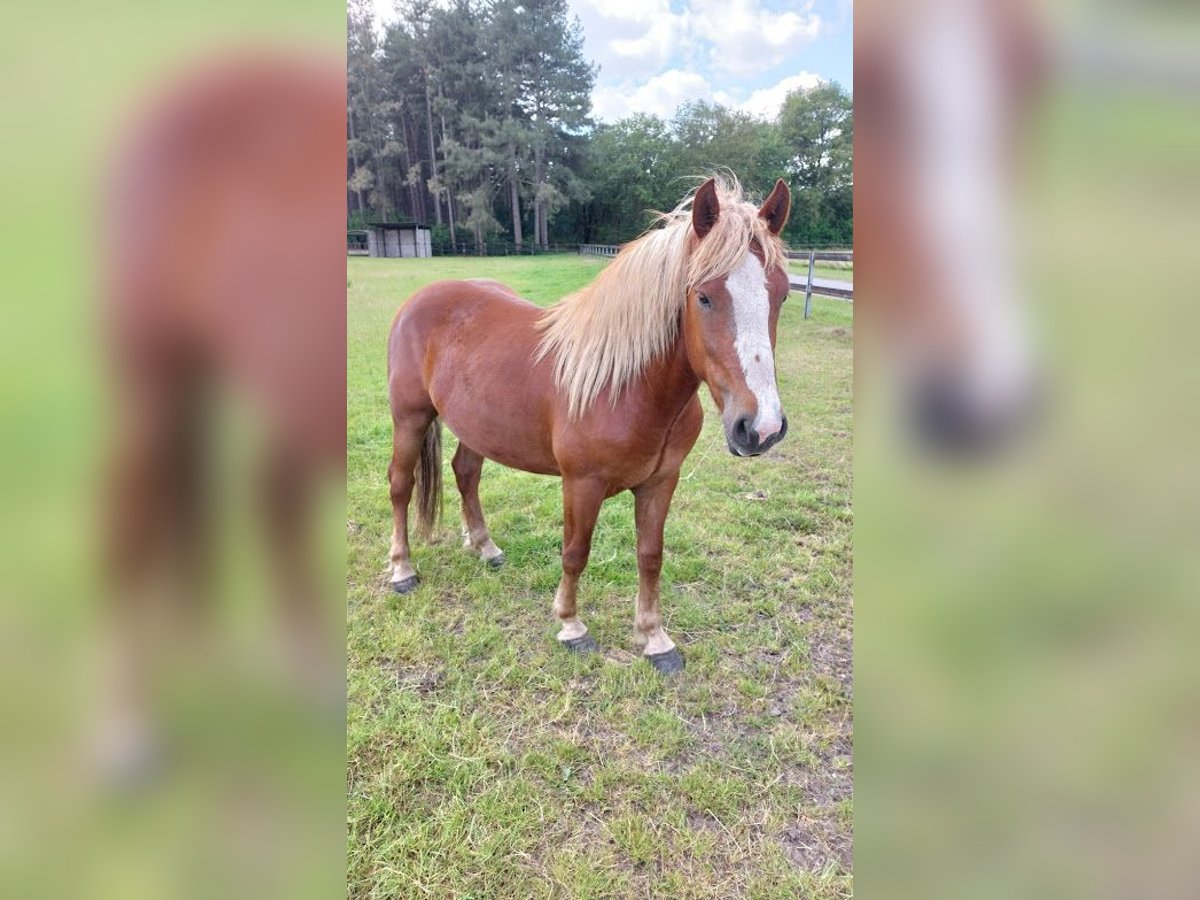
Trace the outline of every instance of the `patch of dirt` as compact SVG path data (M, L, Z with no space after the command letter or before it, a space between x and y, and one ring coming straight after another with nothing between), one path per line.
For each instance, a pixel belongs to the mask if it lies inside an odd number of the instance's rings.
M832 862L848 872L853 868L853 844L849 836L840 833L827 822L805 818L786 827L779 835L779 840L788 859L799 869L809 872L821 872Z
M853 775L851 767L839 768L831 764L833 760L839 757L849 759L848 751L845 755L832 750L818 753L825 764L819 773L814 773L805 779L805 788L816 804L822 808L832 808L834 805L850 798L853 793ZM840 740L835 741L835 746L849 747Z
M819 675L831 678L839 684L848 701L853 701L853 655L852 640L848 633L832 634L817 631L812 634L809 643L809 658L813 671Z
M381 658L376 661L381 672L392 679L398 689L415 691L418 695L425 697L437 691L445 681L445 671L413 668L387 658Z
M837 338L845 338L853 336L851 331L845 327L839 326L829 327L820 329L819 334Z
M720 834L724 834L724 828L716 819L709 815L701 813L689 807L686 816L686 821L688 828L694 831L708 832Z
M718 711L708 713L703 717L685 718L691 734L695 739L698 752L692 755L689 764L706 757L720 761L729 759L730 749L736 746L746 747L752 742L753 738L761 733L761 728L744 720L742 706L748 707L764 701L746 699L743 703L728 703Z

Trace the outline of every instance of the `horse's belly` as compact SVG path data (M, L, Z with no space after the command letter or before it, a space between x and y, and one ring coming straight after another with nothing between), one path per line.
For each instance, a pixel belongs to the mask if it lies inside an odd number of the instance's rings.
M507 466L540 474L560 474L551 444L547 399L553 390L552 374L547 362L534 363L538 335L533 327L540 310L491 282L444 282L432 286L409 302L410 320L403 324L417 336L423 363L409 362L408 366L424 365L426 391L443 422L463 444L485 457Z
M443 420L459 441L486 458L512 468L537 474L559 475L560 471L548 445L542 447L536 436L523 434L518 430L499 431L469 417L460 420L452 411L441 415Z
M510 467L539 474L560 474L551 443L548 424L544 420L537 381L527 373L501 373L464 361L462 365L447 367L445 374L434 379L430 387L430 396L442 420L462 443L489 459Z

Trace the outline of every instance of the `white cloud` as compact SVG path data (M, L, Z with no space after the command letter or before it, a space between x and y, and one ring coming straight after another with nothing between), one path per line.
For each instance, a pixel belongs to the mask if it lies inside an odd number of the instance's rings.
M637 113L648 113L668 119L680 104L690 100L727 100L727 95L716 96L709 81L701 74L676 69L672 69L653 77L644 83L636 86L627 84L623 86L598 86L593 92L593 115L598 119L612 121Z
M642 78L658 71L665 65L681 65L681 55L694 58L689 67L698 62L738 76L764 72L793 57L802 45L818 38L825 26L821 16L812 13L813 0L798 4L799 10L781 12L766 8L763 0L687 0L677 13L671 10L671 0L572 0L572 9L583 22L587 54L601 64L603 80Z
M624 60L651 60L662 61L670 58L678 41L679 31L676 20L672 17L665 17L652 22L647 30L639 36L630 38L613 38L609 43L609 48L613 54Z
M755 91L743 102L737 105L740 109L762 118L773 119L777 116L787 95L799 89L808 90L820 84L824 80L812 72L803 72L784 78L775 84Z
M693 34L710 44L710 62L715 67L736 75L749 75L768 71L800 53L800 45L812 42L823 32L824 24L820 16L811 12L812 2L803 3L803 12L778 12L764 8L761 0L692 0L689 21Z
M745 100L739 101L727 91L714 88L707 78L697 73L673 68L640 84L628 83L618 86L597 86L593 93L593 117L605 121L613 121L638 113L646 113L669 119L683 102L695 100L711 101L764 118L772 119L778 114L787 95L798 89L812 89L824 80L812 72L804 72L784 78L772 85L752 92Z
M670 0L572 0L572 11L579 16L584 28L586 54L601 65L601 80L624 79L649 76L670 62L678 49L686 31L688 15L671 13Z
M398 14L396 10L394 0L372 0L373 9L376 20L381 24L385 24L394 21L398 18Z

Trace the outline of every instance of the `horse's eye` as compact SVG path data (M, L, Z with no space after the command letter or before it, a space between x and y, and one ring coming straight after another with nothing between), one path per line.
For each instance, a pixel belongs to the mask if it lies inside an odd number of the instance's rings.
M711 300L706 294L701 293L697 295L698 301L701 306L705 308L711 308Z

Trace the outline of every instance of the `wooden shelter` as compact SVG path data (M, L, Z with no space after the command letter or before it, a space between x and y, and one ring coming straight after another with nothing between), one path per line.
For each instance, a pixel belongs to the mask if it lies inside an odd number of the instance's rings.
M429 228L415 223L368 223L366 228L367 240L367 255L372 257L415 258L432 257L431 232Z

